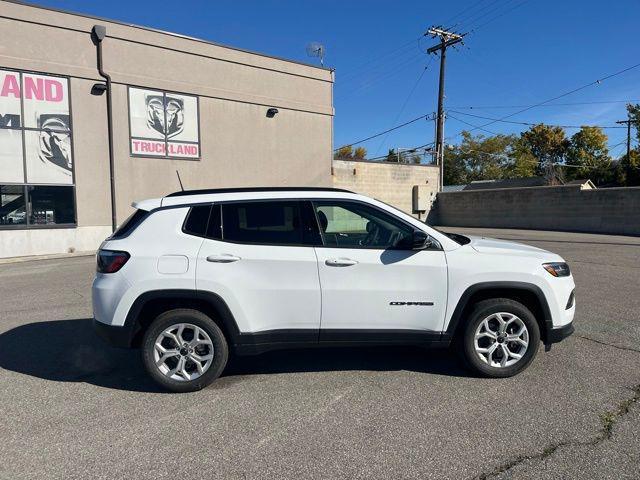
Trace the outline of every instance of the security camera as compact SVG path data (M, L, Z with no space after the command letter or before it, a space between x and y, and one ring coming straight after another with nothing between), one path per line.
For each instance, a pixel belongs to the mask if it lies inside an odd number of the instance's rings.
M276 108L269 108L266 113L266 117L268 118L272 118L280 111Z

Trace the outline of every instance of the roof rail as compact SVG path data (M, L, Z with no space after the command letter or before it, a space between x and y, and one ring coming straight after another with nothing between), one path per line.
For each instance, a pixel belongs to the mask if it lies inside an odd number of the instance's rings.
M240 187L238 188L228 188L206 189L187 190L174 192L170 194L166 195L166 197L174 197L192 195L215 194L253 192L266 192L289 191L327 191L349 193L355 193L345 189L325 187Z

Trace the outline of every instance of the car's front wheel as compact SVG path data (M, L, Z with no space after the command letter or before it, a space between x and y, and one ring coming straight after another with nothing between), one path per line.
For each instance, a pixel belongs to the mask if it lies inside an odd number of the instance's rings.
M467 365L478 374L490 377L509 377L517 374L526 369L536 356L540 340L540 331L537 321L529 309L520 303L510 299L490 299L476 303L462 334L462 354Z
M142 343L142 355L145 368L154 380L163 387L174 392L188 392L202 389L219 377L226 365L228 357L228 346L223 333L211 318L199 311L190 309L175 309L160 314L145 332Z

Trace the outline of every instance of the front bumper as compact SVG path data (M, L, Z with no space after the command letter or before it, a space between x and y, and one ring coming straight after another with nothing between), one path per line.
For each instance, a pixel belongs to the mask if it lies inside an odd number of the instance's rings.
M125 326L116 326L105 324L93 318L93 326L95 331L99 337L112 346L124 348L130 348L132 343L133 333L129 327Z
M545 345L550 345L554 343L557 343L574 333L575 329L572 321L567 324L560 327L554 328L549 328L546 333Z

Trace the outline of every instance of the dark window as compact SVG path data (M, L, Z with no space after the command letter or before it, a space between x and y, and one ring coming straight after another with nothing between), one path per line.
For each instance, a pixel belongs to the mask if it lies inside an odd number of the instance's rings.
M204 236L207 230L207 226L211 209L211 205L207 205L203 206L195 206L191 208L187 216L183 229L184 233L200 236Z
M32 225L75 224L74 197L73 187L59 186L28 186L29 222Z
M0 185L0 225L22 225L26 224L26 205L24 187L21 185Z
M356 202L338 201L319 201L314 203L325 246L352 248L397 249L410 248L413 232L413 228L393 216L374 208Z
M264 202L232 203L223 205L223 240L245 243L280 245L304 245L300 214L299 201L270 201Z
M212 239L221 240L222 238L222 232L221 209L221 205L214 205L211 211L207 232L207 237Z
M150 212L143 210L138 209L125 220L116 230L111 237L113 239L123 238L129 235L142 221L145 218L150 214Z

